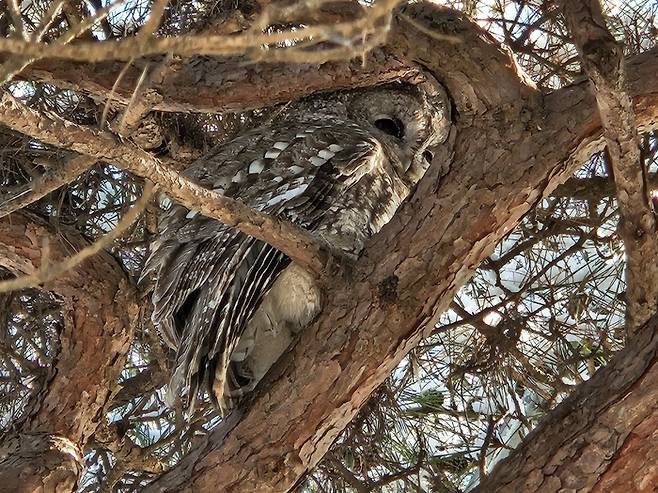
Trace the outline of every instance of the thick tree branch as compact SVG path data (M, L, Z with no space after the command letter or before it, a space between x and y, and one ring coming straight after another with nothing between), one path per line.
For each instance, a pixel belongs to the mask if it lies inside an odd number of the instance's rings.
M537 94L535 86L518 65L510 51L500 46L490 34L473 22L463 13L450 9L436 6L432 9L426 9L423 3L414 3L403 6L397 13L386 47L399 58L407 61L409 65L430 68L446 87L462 112L476 113L507 104L518 103ZM497 84L488 84L483 82L496 80ZM451 42L453 38L460 42Z
M418 75L418 71L406 64L388 48L376 48L362 60L328 62L323 64L302 64L296 65L272 63L246 64L240 59L222 60L207 58L193 58L179 67L158 89L163 99L153 107L160 111L182 111L205 112L239 111L269 106L315 93L357 87L362 87L399 80L411 80ZM64 61L42 60L27 68L19 77L25 80L37 80L82 92L100 101L106 99L125 64L117 62L105 62L97 64L81 64ZM627 78L635 106L646 115L652 112L657 115L656 105L658 94L647 86L658 69L657 48L633 57L627 63ZM493 44L468 70L478 70L480 78L499 77L504 81L509 73L519 72L510 54ZM119 103L127 104L148 61L139 61L126 70L113 95ZM458 98L474 97L473 90L463 72L446 66L447 78L444 82ZM461 14L442 9L440 25L446 30L465 30L468 24ZM434 40L426 45L428 54L439 48L449 51L467 51L469 37L457 33L464 38L459 44L444 43ZM412 50L414 37L410 33L408 38L396 42L399 50ZM501 97L490 87L488 99L494 100ZM483 36L488 40L490 35L482 33L480 27L470 37ZM506 88L508 99L514 96L514 89ZM452 54L445 60L455 60Z
M99 425L114 389L128 350L138 310L121 268L108 253L101 252L46 285L61 300L64 318L64 328L60 335L60 353L46 386L31 399L21 422L15 424L15 434L4 437L0 459L0 478L4 487L10 485L8 490L17 492L70 491L76 484L83 466L82 450ZM56 263L69 256L71 247L80 251L88 244L78 235L68 231L66 244L60 235L38 220L21 214L0 220L0 264L17 276L30 274L38 270L44 261L41 245L43 238L49 238L50 262Z
M658 262L647 262L647 259L658 259L658 231L641 154L641 146L632 100L628 93L622 47L607 29L599 0L563 1L562 5L565 17L581 57L583 67L593 84L599 113L601 117L608 155L614 176L621 219L620 232L625 245L626 259L626 273L627 331L632 334L658 310Z
M108 161L139 176L153 181L160 191L167 193L171 198L191 209L198 210L203 214L268 243L285 253L296 262L321 276L332 273L338 262L327 247L309 233L291 223L257 211L237 201L206 189L181 176L178 172L164 165L156 158L129 143L124 143L110 133L80 126L64 120L55 115L36 112L22 105L6 93L0 100L0 123L48 144L77 152L96 159Z
M390 54L380 49L375 49L364 57L349 61L336 61L319 64L246 63L240 59L221 60L205 57L193 57L178 66L158 89L163 99L154 106L157 111L204 112L240 111L274 105L319 92L371 86L397 80L408 80L418 75L417 70L402 63ZM124 72L112 95L113 99L124 105L128 103L146 64L150 60L139 60L126 69L124 63L114 61L90 64L56 60L41 60L26 68L17 78L45 82L82 93L102 102L108 97L120 73Z
M449 145L436 153L434 164L410 201L401 209L392 222L371 242L350 286L338 278L326 297L330 303L314 325L303 334L298 344L274 367L240 414L230 415L182 464L154 483L147 491L285 491L322 457L328 446L409 349L431 330L436 319L481 260L536 202L548 193L600 145L600 125L593 109L595 102L585 84L574 85L543 99L520 78L509 57L486 37L474 35L472 45L463 50L436 50L436 40L426 32L455 24L438 22L437 8L422 4L417 15L406 10L405 15L421 25L416 34L417 47L402 34L391 46L409 61L422 63L453 91L460 119ZM656 105L636 106L638 123L653 127L658 122ZM642 83L646 102L658 94L655 78L649 77ZM408 19L401 18L393 29L409 29L399 27ZM458 90L460 79L465 89Z
M655 463L656 444L655 435L658 411L658 316L654 316L630 341L629 345L588 381L581 385L542 422L507 459L500 463L476 491L480 493L536 493L552 491L614 492L620 491L637 492L652 491L658 480L656 468L647 465Z
M400 209L391 222L370 242L349 286L338 280L326 295L331 302L290 352L273 368L240 412L231 415L181 464L154 482L146 491L286 491L320 459L341 430L406 353L425 335L478 264L533 206L565 179L602 144L594 99L585 84L576 84L542 100L508 65L496 68L505 59L489 46L489 38L475 38L467 51L429 51L432 39L421 29L412 43L400 42L400 52L419 62L454 88L458 79L466 81L466 91L455 96L459 118L453 144L437 151L433 164L409 202ZM413 16L436 28L432 5L422 4L411 7L422 10ZM655 108L638 111L639 122L653 128L658 121ZM649 95L658 92L655 78L643 88ZM498 78L483 77L483 72L499 74Z

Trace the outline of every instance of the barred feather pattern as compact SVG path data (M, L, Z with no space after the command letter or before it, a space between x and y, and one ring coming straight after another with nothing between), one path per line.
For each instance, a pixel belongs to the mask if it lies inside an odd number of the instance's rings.
M438 106L415 90L398 87L344 93L305 105L288 113L285 119L251 131L214 150L192 165L184 175L211 190L239 199L255 209L287 219L311 231L345 254L357 256L366 239L383 227L417 181L418 167L427 168L426 149L446 137L445 97ZM170 384L171 397L185 394L187 405L192 407L200 389L205 389L223 412L231 408L239 397L252 389L292 340L320 311L320 294L311 277L275 248L180 205L172 204L160 217L158 238L152 244L141 278L154 280L152 319L169 345L176 349L176 361ZM376 127L379 112L405 127L407 140ZM385 108L370 107L377 103Z

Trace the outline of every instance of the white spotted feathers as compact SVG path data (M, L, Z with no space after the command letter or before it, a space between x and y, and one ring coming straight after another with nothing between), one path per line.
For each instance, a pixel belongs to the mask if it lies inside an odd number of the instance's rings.
M348 255L357 256L367 239L387 222L410 190L411 179L405 179L405 171L423 155L424 148L438 137L432 122L449 121L417 91L396 87L342 93L289 107L285 118L247 132L228 143L214 149L184 172L187 177L210 190L241 201L254 209L292 221ZM292 264L283 253L232 228L173 203L161 214L159 238L153 243L141 277L154 279L152 320L167 341L176 351L176 361L170 384L170 399L183 396L185 405L192 406L203 388L224 412L247 392L251 391L292 340L319 312L321 297L312 277ZM373 124L375 119L390 112L407 130L406 135L388 136Z

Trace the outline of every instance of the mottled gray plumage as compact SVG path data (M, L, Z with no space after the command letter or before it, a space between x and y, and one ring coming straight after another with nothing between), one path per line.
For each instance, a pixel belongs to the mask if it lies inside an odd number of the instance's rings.
M191 166L184 175L204 186L240 200L256 209L283 217L309 230L349 256L357 256L367 239L383 227L427 168L431 155L427 149L446 138L450 120L444 93L430 95L414 87L399 85L340 93L300 102L289 109L283 118L253 130L214 150ZM170 386L174 394L186 389L192 402L199 388L206 387L222 409L231 407L232 400L250 391L287 347L295 334L305 327L320 311L320 294L311 277L274 248L179 205L173 205L161 216L159 237L152 245L143 275L155 280L153 321L178 354Z

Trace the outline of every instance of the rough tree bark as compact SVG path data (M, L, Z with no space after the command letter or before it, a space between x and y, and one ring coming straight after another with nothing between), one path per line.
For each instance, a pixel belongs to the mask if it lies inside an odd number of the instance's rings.
M649 262L645 260L658 258L658 242L656 238L656 220L648 187L647 176L642 159L641 144L631 98L627 91L623 47L608 30L599 0L561 1L566 20L581 58L583 69L592 82L603 127L603 133L606 140L606 151L611 172L615 180L620 217L620 234L624 242L626 262L626 331L631 335L642 326L656 311L658 304L658 262Z
M410 201L398 212L393 220L369 243L351 278L338 280L325 296L332 303L303 335L291 353L276 365L240 413L229 416L183 463L154 482L146 491L285 491L291 488L320 458L371 393L427 331L480 262L529 209L574 171L602 143L595 100L586 83L577 84L543 98L519 76L510 59L479 29L428 5L413 5L398 18L388 47L401 57L424 66L448 86L456 103L458 116L452 148L442 150ZM644 94L652 103L636 106L639 124L653 129L658 122L656 104L657 86L647 78ZM435 38L402 27L408 14L430 32L445 32L465 38L463 45L437 47Z
M337 281L325 294L330 303L313 326L306 331L291 353L276 365L241 411L230 416L177 467L153 483L146 491L286 491L323 456L330 444L375 389L429 329L479 263L534 204L570 176L571 172L602 144L595 99L586 80L543 97L522 76L510 56L483 31L459 15L426 3L405 8L396 17L386 56L429 71L448 87L457 108L455 126L449 145L437 150L432 167L412 198L370 243L352 273ZM629 83L639 127L647 129L658 127L658 83L653 76L658 66L658 50L636 57L628 69ZM334 80L323 80L314 86L301 84L301 89L285 91L285 98L341 86ZM431 31L459 37L462 43L450 44L436 40ZM313 80L313 76L301 70L297 80ZM276 101L276 95L259 100L260 105ZM194 107L204 107L199 98ZM416 30L417 23L426 29Z
M321 65L303 64L294 65L278 63L262 64L246 63L242 60L220 60L206 57L187 60L174 70L157 90L162 95L162 101L155 105L155 110L177 112L202 112L241 111L286 102L296 98L324 91L368 86L399 80L412 80L418 72L382 49L375 49L363 59L341 62L329 62ZM19 79L46 82L64 88L69 88L103 102L112 94L112 99L118 103L127 104L148 61L140 59L128 68L122 62L106 62L91 64L57 60L40 60L26 69L19 75ZM118 84L114 87L115 80L124 71Z
M603 493L608 492L654 493L658 479L656 433L658 422L658 316L654 316L631 340L628 346L609 364L599 371L553 411L542 422L511 455L497 466L491 476L481 483L474 493L544 493L570 491Z
M90 259L43 287L55 294L61 302L64 316L64 327L60 335L60 352L46 385L30 400L22 421L13 426L17 433L3 438L0 447L0 490L18 492L74 492L84 464L83 450L101 422L123 366L137 318L138 308L123 270L109 254L104 253ZM43 239L49 238L50 262L57 262L85 246L86 242L74 232L66 231L66 243L58 232L35 217L14 213L10 218L0 219L0 265L16 275L32 273L41 266Z

